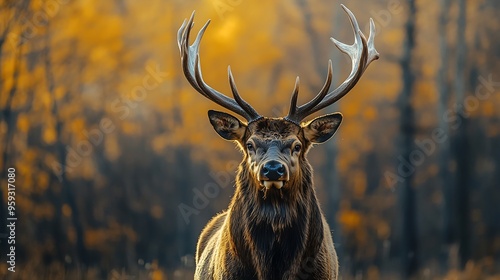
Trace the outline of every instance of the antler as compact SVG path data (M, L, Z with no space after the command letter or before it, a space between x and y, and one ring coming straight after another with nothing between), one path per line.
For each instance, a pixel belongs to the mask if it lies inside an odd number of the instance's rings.
M210 20L201 28L193 44L189 46L189 40L190 32L194 24L194 17L195 13L194 10L189 20L190 21L185 20L179 30L177 36L178 45L180 50L181 62L184 74L187 79L194 89L195 89L205 97L222 106L244 117L249 122L262 118L248 103L241 98L237 90L230 67L228 67L228 76L231 89L234 99L232 99L217 91L204 82L202 76L199 55L199 47L203 35L210 22Z
M293 94L292 95L289 113L285 118L290 121L298 123L309 115L322 109L336 102L348 93L356 84L370 63L380 57L374 46L375 28L374 21L370 18L370 32L368 40L361 31L354 15L350 10L343 5L341 5L344 10L348 15L355 35L355 39L353 45L348 45L331 38L332 41L340 51L346 54L351 58L352 64L351 72L346 80L339 86L335 90L328 92L332 79L332 64L330 59L328 65L328 72L326 81L320 92L310 101L303 105L297 107L297 101L299 85L299 79L297 78Z

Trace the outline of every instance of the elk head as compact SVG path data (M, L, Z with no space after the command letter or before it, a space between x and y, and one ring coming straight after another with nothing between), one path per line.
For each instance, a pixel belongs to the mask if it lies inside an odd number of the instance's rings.
M303 178L303 166L308 165L305 155L312 144L324 142L333 136L342 121L342 113L333 113L318 117L308 122L301 122L308 116L336 102L348 93L356 84L370 63L378 58L378 53L374 47L375 25L370 19L370 34L368 40L361 31L355 17L349 9L342 5L342 7L348 15L356 38L351 46L330 38L338 49L349 56L352 62L351 72L345 81L333 90L329 91L332 79L332 62L328 61L328 72L326 81L318 94L311 100L305 104L297 107L297 100L299 89L299 78L297 77L291 100L289 112L286 117L278 118L263 117L249 104L238 93L230 67L228 69L229 82L233 97L232 99L212 88L204 82L201 72L199 49L201 39L210 21L201 28L193 44L189 46L189 36L194 23L194 12L189 20L185 20L178 32L178 42L183 70L185 76L194 89L207 98L233 112L245 118L247 122L242 122L237 118L227 113L210 110L208 113L210 122L218 134L226 140L236 141L244 153L244 164L248 168L249 178L259 188L266 192L270 189L284 189L298 185L293 183Z

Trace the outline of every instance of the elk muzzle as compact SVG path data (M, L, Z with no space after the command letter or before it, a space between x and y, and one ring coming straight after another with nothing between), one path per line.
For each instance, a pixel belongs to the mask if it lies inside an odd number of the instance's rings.
M278 161L274 160L271 160L264 163L261 167L259 175L260 179L261 185L267 189L269 189L274 186L278 189L281 189L288 179L288 174L286 165Z

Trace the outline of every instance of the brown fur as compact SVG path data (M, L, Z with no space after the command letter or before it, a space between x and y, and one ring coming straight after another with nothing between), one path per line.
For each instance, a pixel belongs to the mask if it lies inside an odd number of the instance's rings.
M247 126L228 114L218 115L216 120L210 120L217 131L226 139L236 140L244 152L244 158L239 167L236 179L236 190L228 209L214 217L206 226L200 236L197 247L196 258L197 265L195 279L260 279L264 280L275 279L338 279L338 262L329 227L320 209L313 186L311 167L305 157L312 143L310 134L315 134L305 126L300 127L294 123L281 119L264 118ZM259 161L264 153L251 153L245 151L245 143L251 139L257 141L266 148L270 145L283 145L299 140L304 149L298 155L297 169L282 189L269 189L265 197L252 169L253 161ZM283 161L294 155L284 146L280 146L283 152L278 155ZM305 137L304 129L309 135L309 139ZM290 165L294 159L288 159Z

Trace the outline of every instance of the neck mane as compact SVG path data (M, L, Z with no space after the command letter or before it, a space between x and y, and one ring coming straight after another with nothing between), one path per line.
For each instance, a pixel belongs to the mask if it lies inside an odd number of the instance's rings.
M321 213L317 201L312 182L312 172L309 164L305 162L301 171L301 180L289 181L286 186L279 190L271 189L265 195L258 183L251 178L245 163L241 163L236 182L236 191L230 206L230 229L234 250L244 265L250 266L261 279L281 279L285 273L294 273L304 259L309 258L314 258L323 239L323 226Z

